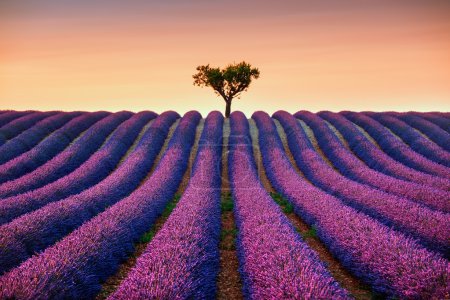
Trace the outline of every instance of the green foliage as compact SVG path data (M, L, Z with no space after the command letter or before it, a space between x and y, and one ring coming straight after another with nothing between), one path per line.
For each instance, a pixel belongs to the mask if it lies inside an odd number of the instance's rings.
M221 238L222 240L227 236L229 235L233 237L234 238L236 238L238 232L237 228L232 228L234 229L226 230L225 229L221 231Z
M247 90L251 83L252 79L258 79L260 75L260 71L244 61L236 64L230 64L223 69L216 67L211 67L208 65L199 66L195 69L199 72L193 75L194 80L193 84L202 87L211 87L217 95L221 96L227 104L226 117L230 116L229 115L232 99L236 97L239 98L241 93Z
M292 204L287 201L281 194L271 192L270 194L276 203L282 207L283 212L289 214L293 212L293 208Z
M139 242L142 243L146 243L150 242L153 238L155 234L156 233L154 228L152 228L152 229L145 233L141 238Z
M317 229L313 224L310 229L308 231L301 233L302 237L305 238L316 238L317 236Z
M167 219L176 206L181 197L181 195L177 194L175 194L172 200L168 203L163 212L161 216L164 220ZM139 243L144 243L144 244L149 242L152 240L156 233L156 227L152 225L152 228L141 236Z
M222 193L221 198L221 208L222 212L231 211L233 210L234 206L234 204L230 193Z
M169 202L162 214L162 216L164 219L168 217L176 206L182 195L176 194L173 199Z

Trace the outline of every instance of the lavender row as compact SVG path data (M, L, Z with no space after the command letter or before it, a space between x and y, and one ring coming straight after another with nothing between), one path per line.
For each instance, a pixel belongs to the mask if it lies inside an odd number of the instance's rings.
M392 194L410 199L434 209L440 210L449 213L450 211L450 193L425 185L407 181L395 178L369 168L350 151L346 149L344 145L320 117L315 114L303 111L298 115L314 132L320 147L327 157L340 172L347 177L360 183L367 184ZM298 143L291 146L292 150L297 152L301 151L305 148L315 150L303 130L292 116L285 112L277 112L273 116L280 121L285 129L289 138L291 134L298 137L293 139L303 140L302 144Z
M401 179L405 179L409 181L432 186L446 191L450 191L450 181L446 179L424 173L406 166L395 160L370 142L366 136L357 129L353 123L339 114L324 111L317 114L329 122L336 127L346 140L351 150L371 168L391 176ZM302 112L298 112L293 116L301 117Z
M120 112L111 115L103 119L87 130L81 137L62 152L35 170L17 179L7 182L0 186L0 197L4 198L9 196L13 196L34 189L41 187L58 179L68 174L77 168L96 151L104 143L106 138L114 131L117 126L132 116L131 112Z
M0 277L0 298L41 299L58 298L71 299L92 298L100 289L100 283L115 272L120 264L133 250L133 243L146 231L151 227L155 220L175 193L185 171L188 163L190 149L195 139L195 129L201 117L198 112L188 112L179 124L169 144L168 148L151 177L129 196L117 203L87 222L53 246L36 256L32 257L16 268Z
M405 144L394 136L390 131L377 121L361 113L357 113L346 111L340 113L348 119L360 126L377 142L381 149L396 160L408 166L420 171L433 175L448 179L450 179L450 174L449 169L444 166L434 162L417 153L412 150Z
M157 116L154 112L144 112L136 113L134 116L120 124L105 144L77 169L67 175L62 177L57 180L37 189L3 199L0 203L0 225L4 224L21 215L39 208L47 204L80 192L91 186L96 184L110 174L133 143L141 130L149 121Z
M211 112L206 119L198 150L189 184L178 204L161 229L148 245L127 277L120 285L115 293L107 299L212 299L216 293L216 279L219 268L219 254L218 247L220 232L220 202L221 172L220 164L222 151L222 138L223 116L218 112ZM166 262L170 258L170 265Z
M37 123L33 126L7 142L0 147L0 164L3 164L8 161L31 149L49 134L61 127L75 117L79 116L81 112L72 112L68 113L62 112L44 119Z
M388 225L419 239L425 245L434 250L447 254L450 249L448 242L450 239L450 214L432 210L424 206L401 197L390 194L360 183L353 181L338 173L324 161L312 147L301 147L308 142L305 134L300 134L301 130L299 125L293 127L285 126L288 124L283 124L287 131L288 143L298 167L313 184L325 191L340 198L347 204L357 209L362 211ZM291 123L295 124L294 118L289 115L283 115L286 117L291 117Z
M438 115L435 115L431 113L424 113L420 114L414 113L410 113L414 115L419 115L420 117L425 119L429 121L438 126L444 130L448 133L450 133L450 124L449 119Z
M57 130L29 151L22 154L0 166L0 183L12 180L34 170L62 151L79 135L88 128L101 119L109 115L107 112L96 112L94 113L86 113L73 119L61 128Z
M25 115L10 122L4 126L0 128L0 146L4 144L9 140L15 137L24 131L30 128L38 122L45 118L49 117L58 113L55 110L50 112L34 112Z
M180 115L170 111L162 114L150 125L133 151L119 167L105 179L98 184L80 193L57 202L51 203L38 210L24 215L0 227L0 274L19 264L35 253L41 251L61 239L82 224L118 201L127 196L136 189L142 180L146 177L163 145L170 127Z
M331 252L344 266L371 286L377 292L404 299L435 298L443 298L450 292L450 288L447 283L450 279L450 267L448 261L423 247L410 238L345 205L341 201L311 185L296 173L285 154L276 130L269 116L261 111L252 115L260 130L259 143L266 172L274 188L290 201L296 213L302 217L308 224L316 226L318 236Z
M229 161L229 174L233 197L235 201L235 218L238 229L237 245L240 270L244 285L244 296L249 299L282 299L288 297L295 299L346 299L350 298L347 292L341 288L328 272L314 251L303 241L287 218L262 186L256 171L256 165L252 153L248 122L243 113L235 111L231 116L231 127Z
M10 122L16 119L31 113L34 111L6 111L1 115L0 116L0 128L4 126Z
M395 113L394 115L423 133L431 140L438 145L447 151L450 151L450 134L440 127L424 118L422 118L416 115L407 113ZM450 121L447 121L448 126L450 126Z
M365 112L364 114L376 120L389 129L402 139L402 140L408 144L411 149L429 159L444 166L449 167L450 165L450 153L424 137L410 126L406 123L390 115L381 113L377 113Z

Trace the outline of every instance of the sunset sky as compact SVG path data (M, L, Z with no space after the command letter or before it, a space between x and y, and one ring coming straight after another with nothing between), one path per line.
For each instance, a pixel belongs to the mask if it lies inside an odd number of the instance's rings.
M129 110L133 111L148 110L159 112L171 109L182 113L191 109L199 110L203 115L212 110L224 110L224 102L209 89L192 86L196 66L209 63L215 67L244 60L259 68L261 76L242 97L233 102L232 110L242 110L248 115L258 109L271 113L279 109L295 112L299 110L385 110L450 111L450 0L374 0L266 1L168 0L164 1L66 0L0 0L0 109L79 110Z

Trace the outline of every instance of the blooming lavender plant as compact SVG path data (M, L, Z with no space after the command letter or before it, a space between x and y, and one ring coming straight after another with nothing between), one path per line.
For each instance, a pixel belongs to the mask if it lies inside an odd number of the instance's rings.
M83 223L132 192L148 174L151 167L162 146L171 126L179 116L177 113L168 111L163 113L150 125L133 151L115 171L99 183L81 193L47 205L40 209L24 215L5 225L0 227L0 274L17 265L35 253L43 250L68 234Z
M419 115L420 117L425 119L429 121L438 126L444 130L448 133L450 133L450 124L449 119L442 116L437 115L432 113L421 113L423 114L411 113L414 115Z
M93 297L100 289L100 283L117 270L119 263L127 257L133 250L133 243L150 227L169 201L173 196L187 167L190 150L195 138L195 129L201 117L198 112L189 112L182 119L169 143L168 148L151 177L130 195L87 222L53 246L36 256L32 257L16 268L0 277L0 298L43 299L55 298L76 299Z
M256 166L252 152L247 118L240 112L234 112L231 116L231 128L229 162L229 174L233 197L235 201L235 217L238 229L237 241L239 260L241 264L240 269L244 285L244 295L249 299L346 299L350 297L330 275L314 251L310 249L297 233L290 222L260 183L256 170Z
M395 115L396 117L402 120L415 128L427 136L431 140L438 145L447 151L450 151L450 134L440 127L425 118L422 118L413 114L407 113L400 113ZM450 121L447 121L449 126Z
M345 205L339 200L332 196L325 193L307 182L296 173L286 156L275 128L269 116L261 111L252 115L260 131L259 138L259 143L266 172L273 186L291 202L296 213L302 217L307 223L316 227L318 236L336 258L353 273L372 286L375 291L388 295L408 299L431 298L443 298L450 292L450 288L447 284L450 278L450 269L449 262L445 259L423 247L412 239Z
M4 164L0 165L0 183L12 180L34 170L49 160L65 148L79 135L93 124L110 114L106 112L96 112L94 113L86 113L73 119L61 128L51 134L32 149L18 156Z
M376 141L381 148L385 152L396 160L408 166L420 171L447 179L450 179L450 174L449 169L444 166L434 162L419 154L410 149L410 148L397 138L387 129L377 121L361 113L359 113L344 111L341 114L367 131Z
M361 183L370 185L386 192L410 199L434 209L440 210L447 213L450 213L450 202L446 199L450 199L450 193L425 185L396 178L377 171L370 168L357 158L351 151L347 149L338 138L326 124L318 115L307 112L302 112L301 118L314 132L321 149L337 170L342 174L351 179ZM280 121L287 134L290 147L293 153L301 151L306 146L310 149L314 149L302 129L291 115L281 111L274 114L275 118ZM306 145L304 141L309 141ZM295 141L302 141L301 143Z
M10 160L31 149L49 134L61 127L75 117L79 116L81 112L62 112L44 119L37 123L14 138L10 140L1 146L0 147L0 165Z
M56 180L61 177L67 175L78 167L96 151L104 142L108 135L112 133L116 127L126 120L130 118L133 114L129 112L120 112L111 115L103 119L87 130L81 137L62 152L35 170L17 179L7 182L0 186L0 197L4 198L9 196L13 196L34 189L38 188Z
M34 112L25 115L21 117L17 118L5 125L0 128L0 146L4 144L9 140L15 137L24 131L30 128L38 122L45 118L49 117L58 113L58 112L54 111L49 112Z
M187 188L173 211L161 229L147 246L134 267L115 292L107 299L214 299L216 291L216 279L219 268L219 252L218 247L220 232L220 196L221 176L220 164L222 149L222 138L223 116L218 112L211 112L206 119L191 177Z
M444 166L449 167L450 165L450 153L424 137L414 129L406 123L388 114L365 112L364 114L376 120L389 129L402 139L411 149L429 159Z
M34 111L4 111L0 116L0 128L12 121L16 119L31 113Z
M338 129L347 141L349 146L354 153L370 167L381 172L394 177L422 184L433 186L446 191L450 191L450 181L446 179L435 176L416 170L401 163L395 160L370 142L354 125L354 124L340 114L328 112L321 112L317 115L325 119ZM302 118L302 112L298 112L293 116Z
M25 193L3 199L0 203L0 225L10 221L15 218L23 214L34 210L47 204L80 192L85 189L97 183L106 177L113 170L132 144L145 124L157 116L152 112L141 112L134 115L119 126L104 145L74 171L63 177L55 181L44 186Z
M417 238L427 246L433 249L446 253L450 250L448 242L450 239L450 215L430 209L407 199L390 194L360 183L351 180L340 174L327 164L323 160L313 148L301 148L297 145L307 144L306 136L299 134L300 130L299 125L293 127L288 127L288 141L296 163L299 168L314 185L335 196L341 199L346 203L381 221L387 225L392 226L401 231Z

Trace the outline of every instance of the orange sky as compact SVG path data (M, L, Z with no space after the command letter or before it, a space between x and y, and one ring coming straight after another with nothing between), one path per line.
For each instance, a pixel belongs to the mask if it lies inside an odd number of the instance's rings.
M180 112L195 109L204 114L212 110L224 110L224 102L209 89L192 86L192 76L197 65L209 63L220 67L230 62L245 60L260 68L261 76L240 99L234 100L232 108L249 114L258 109L271 113L281 108L293 112L302 109L317 110L385 110L450 111L450 1L442 0L420 1L416 0L278 1L231 1L204 0L186 1L178 0L156 1L132 0L128 1L106 0L89 1L47 0L1 0L0 5L0 109L81 110L153 110L159 112L170 109Z

